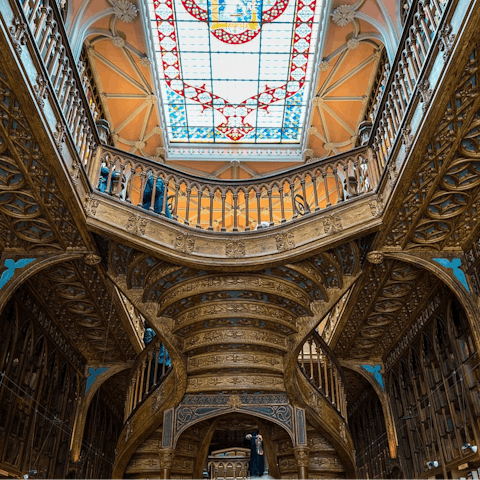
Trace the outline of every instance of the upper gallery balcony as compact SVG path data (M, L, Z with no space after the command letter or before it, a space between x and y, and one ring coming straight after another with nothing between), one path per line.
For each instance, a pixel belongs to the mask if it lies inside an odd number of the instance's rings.
M85 210L89 226L98 232L110 232L121 238L137 238L140 243L186 261L193 256L196 262L211 264L219 260L233 265L241 258L244 265L301 255L308 249L339 241L356 232L373 230L379 226L384 209L428 115L431 98L444 84L451 54L460 37L469 3L450 0L428 0L407 2L402 21L404 25L394 49L394 40L370 43L374 60L362 101L361 121L356 127L350 143L329 141L327 116L320 106L332 101L313 86L326 85L318 73L327 72L336 57L339 63L357 43L348 40L348 47L329 53L307 50L310 75L304 82L310 90L300 114L303 123L298 125L298 143L262 143L260 123L256 127L256 144L237 144L230 138L228 145L175 144L172 133L174 129L165 116L173 106L148 94L149 112L160 111L164 127L152 129L157 133L165 132L163 146L155 148L155 154L148 154L146 142L141 139L130 149L119 133L122 127L107 111L109 103L101 104L110 94L99 95L94 75L85 75L83 69L95 70L100 53L90 54L98 37L90 37L84 63L78 61L79 49L77 36L72 37L73 26L64 24L65 3L58 4L52 0L11 0L2 5L2 23L9 34L52 137L60 148L66 143L62 156ZM320 2L319 11L309 20L324 48L326 28L343 28L350 23L365 21L367 15L350 7L325 14L326 5ZM178 161L190 160L198 154L205 161L224 150L227 167L238 173L241 168L252 173L248 179L211 177ZM259 175L241 155L250 146L256 154L281 161L282 171L272 171L271 166ZM150 27L144 27L145 42L152 57L164 58L165 52L151 38ZM114 7L110 14L117 20L131 21L138 13L138 7L133 8L123 16ZM281 156L286 147L301 151L299 159L289 156L290 164ZM143 23L148 23L145 5L140 4ZM118 47L134 51L124 40ZM331 69L329 75L336 78L338 67ZM328 141L318 147L318 138ZM364 39L357 31L356 41ZM339 83L347 83L352 74ZM110 117L110 125L101 117ZM142 53L144 66L149 64ZM133 114L124 123L135 119Z

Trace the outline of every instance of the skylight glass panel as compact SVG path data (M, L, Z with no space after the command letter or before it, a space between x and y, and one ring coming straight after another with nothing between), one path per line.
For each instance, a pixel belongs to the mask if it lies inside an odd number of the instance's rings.
M317 42L321 5L324 0L150 0L150 11L168 135L169 142L241 143L294 144L300 142L307 108L308 94L312 80L314 48Z

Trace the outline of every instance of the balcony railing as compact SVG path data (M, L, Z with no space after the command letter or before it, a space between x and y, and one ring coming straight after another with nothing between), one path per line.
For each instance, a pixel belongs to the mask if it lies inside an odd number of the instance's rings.
M200 229L232 232L245 231L278 225L342 202L375 189L380 175L375 159L369 158L365 147L340 155L298 167L281 174L246 180L224 180L203 178L185 173L110 147L103 146L98 150L95 164L88 173L94 187L119 199L180 222Z
M435 40L438 31L442 28L442 18L451 0L419 0L411 3L396 57L390 70L388 80L384 86L378 90L374 103L376 107L373 113L375 117L370 143L383 169L387 162L393 146L400 131L409 106L414 95L416 87L423 72L423 67L434 49L439 45Z
M332 405L342 416L346 421L347 417L347 408L345 386L341 366L324 341L316 331L305 342L302 349L299 354L298 361L301 370L311 383Z

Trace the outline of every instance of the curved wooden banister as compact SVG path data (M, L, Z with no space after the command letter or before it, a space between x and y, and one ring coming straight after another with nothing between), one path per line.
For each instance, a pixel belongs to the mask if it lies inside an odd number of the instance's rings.
M163 383L171 371L172 367L167 367L164 360L160 365L158 360L162 347L165 358L166 350L159 337L155 337L138 356L130 372L125 407L124 421L126 421L140 404L148 397L150 393Z
M340 414L347 422L347 408L345 388L345 382L342 368L335 356L320 335L315 330L306 340L302 348L299 353L298 361L301 371L308 380L329 402Z

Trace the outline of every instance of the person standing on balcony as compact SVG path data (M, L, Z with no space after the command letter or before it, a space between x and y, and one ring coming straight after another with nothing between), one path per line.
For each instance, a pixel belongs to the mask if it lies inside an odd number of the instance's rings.
M164 205L165 185L163 179L159 176L156 181L155 198L153 207L155 213L159 214L163 212ZM153 175L150 175L147 180L144 191L143 196L143 208L147 210L150 209L153 191L154 184ZM165 215L167 218L171 218L171 215L168 203L165 203Z

